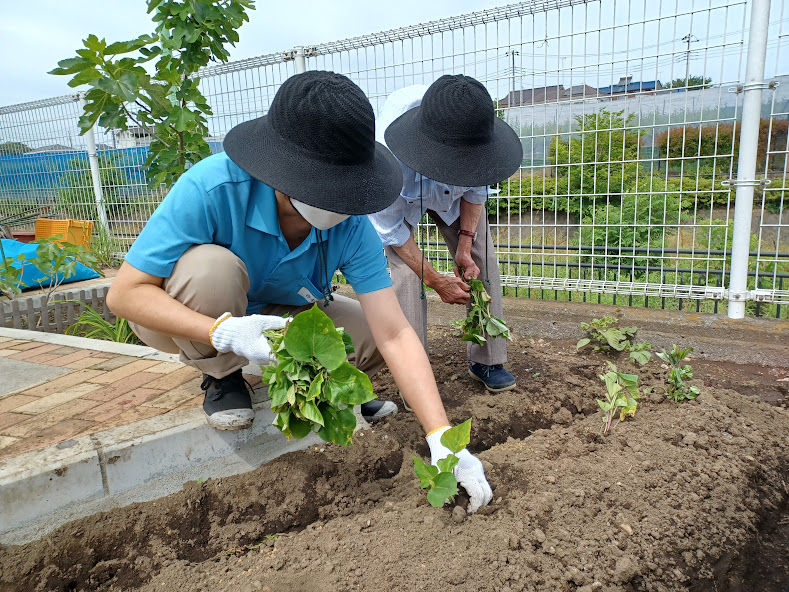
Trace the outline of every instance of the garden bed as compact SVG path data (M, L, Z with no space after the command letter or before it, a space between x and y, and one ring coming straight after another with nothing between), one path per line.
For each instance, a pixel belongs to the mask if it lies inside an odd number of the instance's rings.
M663 396L663 370L656 360L637 370L619 359L620 370L637 371L644 394L635 417L613 426L610 435L603 437L596 400L605 388L596 375L607 371L603 354L575 353L575 342L530 340L516 336L510 345L510 366L519 379L518 389L490 396L466 375L464 347L443 330L431 330L432 358L443 398L453 423L473 417L472 448L484 462L495 495L492 505L465 519L450 507L430 508L412 470L412 454L429 455L421 430L413 414L403 412L371 431L357 433L353 447L327 445L285 455L245 475L187 483L183 491L154 502L136 504L69 523L38 541L0 551L0 590L153 590L386 591L398 590L517 591L784 591L789 583L789 414L786 410L789 369L692 360L702 395L694 402L676 405ZM373 381L379 396L400 402L390 377L385 372Z

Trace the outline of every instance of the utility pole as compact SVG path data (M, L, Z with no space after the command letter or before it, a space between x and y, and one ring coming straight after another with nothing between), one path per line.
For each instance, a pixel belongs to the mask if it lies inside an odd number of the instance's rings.
M700 41L691 33L682 38L682 41L687 43L688 47L686 54L686 69L685 84L686 90L689 85L689 62L691 54L691 43Z
M519 51L511 49L505 53L505 55L511 56L512 71L511 74L511 87L512 85L511 92L512 92L511 97L514 98L515 90L516 90L515 85L515 56L519 55ZM512 106L511 104L507 106Z

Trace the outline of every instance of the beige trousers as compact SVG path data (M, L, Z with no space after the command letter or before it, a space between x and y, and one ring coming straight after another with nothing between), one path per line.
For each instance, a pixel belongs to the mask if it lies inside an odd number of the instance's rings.
M385 251L389 262L394 289L403 312L421 340L425 350L429 354L427 338L427 300L421 298L421 278L403 261L392 247L386 247ZM484 205L477 227L477 240L472 244L471 255L480 270L480 278L492 299L490 308L492 315L502 318L502 301L500 275L491 235L485 223ZM469 343L467 347L468 359L473 362L489 365L502 364L507 361L506 339L497 338L492 339L488 338L485 345L479 346ZM427 212L443 237L450 253L454 259L458 244L459 219L449 226L434 212L429 210ZM490 284L486 283L486 266Z
M163 288L169 295L193 310L216 319L225 312L231 312L233 316L242 316L246 314L249 279L245 264L229 250L216 245L208 244L193 247L186 251L176 264L171 275L164 280ZM215 378L222 378L247 365L247 360L232 353L219 353L210 345L156 332L130 322L131 329L146 344L158 350L169 353L179 353L181 361ZM355 300L337 294L327 308L321 303L317 304L332 320L337 327L343 327L353 340L355 352L349 355L349 361L361 370L371 375L382 368L385 363L375 344L359 303ZM309 308L313 305L295 306L273 304L264 308L260 313L280 316L286 313L295 314Z

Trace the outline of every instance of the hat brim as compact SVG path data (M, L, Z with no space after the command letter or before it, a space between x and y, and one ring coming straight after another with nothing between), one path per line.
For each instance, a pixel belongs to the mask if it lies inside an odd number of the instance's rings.
M523 154L523 148L517 133L503 120L496 118L494 122L494 132L489 142L467 146L448 145L427 135L420 129L419 121L420 106L409 110L390 124L384 134L387 146L399 160L419 173L435 181L452 185L474 187L494 184L506 179L516 172L521 165Z
M402 187L402 170L391 152L383 145L376 143L374 157L365 163L344 165L316 160L303 153L298 153L277 134L270 124L268 115L234 126L227 134L223 143L226 152L232 161L253 177L275 189L306 204L337 213L352 215L363 215L379 212L393 203L399 195Z

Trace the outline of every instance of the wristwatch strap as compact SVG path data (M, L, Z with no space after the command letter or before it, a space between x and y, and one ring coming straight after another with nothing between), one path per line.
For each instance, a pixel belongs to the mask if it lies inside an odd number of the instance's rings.
M476 238L476 232L468 230L463 229L459 229L458 232L459 235L463 235L468 236L472 238L472 240Z

